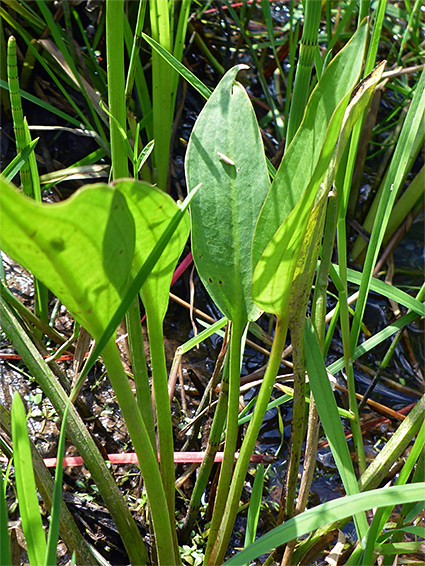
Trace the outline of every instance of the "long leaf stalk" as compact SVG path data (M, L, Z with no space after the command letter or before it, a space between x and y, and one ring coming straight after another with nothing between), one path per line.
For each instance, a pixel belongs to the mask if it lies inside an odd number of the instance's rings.
M323 351L326 314L326 296L329 268L332 257L336 226L336 197L335 193L330 193L328 204L321 256L321 260L316 279L312 304L312 317L318 330L318 339ZM307 430L306 446L305 448L303 470L299 491L293 515L303 512L306 506L316 466L316 458L320 427L319 426L319 416L313 394L311 392L310 397ZM287 543L282 561L283 565L291 563L296 540ZM305 345L301 345L303 353ZM304 339L304 333L301 338Z
M232 320L229 357L229 387L227 416L226 437L223 460L221 468L214 508L205 555L207 561L216 538L223 514L227 499L228 492L231 481L234 464L234 455L236 451L238 431L238 420L240 388L241 347L245 324L245 322L238 319Z
M144 403L144 413L147 418L147 425L143 419L130 388L124 399L124 390L116 391L118 400L141 467L151 510L159 562L165 564L174 563L178 564L178 551L175 531L172 527L174 520L174 476L173 445L170 406L166 394L164 405L163 382L167 393L167 376L164 355L162 327L155 319L154 323L148 321L152 361L155 367L154 388L157 406L160 454L161 458L161 474L158 469L157 456L152 425L153 415L147 405L150 401L150 395L138 404ZM120 0L108 0L106 16L109 98L109 108L112 118L110 123L111 137L111 152L113 175L115 179L128 176L128 165L126 147L119 128L126 128L125 82L124 71L124 3ZM138 310L133 304L126 316L133 350L143 348L143 338L137 327L140 323ZM136 360L136 373L140 373L139 388L146 389L146 375L143 368L143 360ZM115 355L111 359L116 376L124 374L120 360L118 365ZM142 459L150 460L147 472L142 463ZM117 387L124 387L123 383L115 382ZM119 401L121 395L125 408ZM151 475L150 481L146 476L146 472Z
M222 562L229 542L234 523L238 510L240 497L242 492L249 463L264 417L276 377L278 373L285 344L288 327L288 318L277 319L273 343L268 365L258 397L253 416L247 429L246 433L235 468L226 506L218 534L210 555L204 563L213 566Z
M108 375L114 390L139 462L147 492L151 511L159 563L165 565L176 564L180 563L178 551L172 543L176 536L175 530L170 521L169 509L158 464L156 452L150 441L149 435L140 413L121 361L115 342L112 339L104 349L102 354L105 365L108 371Z
M302 446L305 435L306 416L305 403L305 360L303 316L299 317L298 324L291 327L291 341L293 348L294 395L293 400L293 414L291 426L291 446L290 457L284 489L282 491L278 520L278 525L291 518L295 513L294 504L297 488ZM296 543L296 539L287 543L282 559L281 566L290 566L292 554Z
M172 421L171 418L171 408L168 393L168 385L167 372L164 348L164 337L163 333L162 320L157 317L155 312L151 312L147 308L147 321L150 349L153 380L153 387L155 402L158 434L159 440L160 466L163 487L167 503L170 525L174 525L175 515L175 477L173 451L174 452ZM173 527L173 536L174 544L176 547L176 533Z
M149 380L144 349L144 343L141 322L140 324L141 317L138 296L127 312L126 319L131 366L135 385L137 402L143 419L145 423L152 446L156 449L155 429L154 418Z
M312 319L321 349L324 351L326 311L326 294L327 290L329 269L332 258L336 227L337 215L337 203L335 193L331 193L328 200L328 204L322 249L320 266L317 275L312 304ZM296 507L296 513L304 512L314 474L319 434L319 418L315 401L311 393L308 421L308 427L304 460L303 472Z
M291 325L291 341L293 348L293 365L294 383L293 414L291 426L291 452L284 490L282 490L278 522L280 524L293 516L301 453L305 432L305 418L306 414L305 405L305 361L304 338L304 312L301 317L298 317L297 324Z
M179 540L181 544L187 544L194 524L198 516L201 505L201 499L206 487L214 461L215 455L221 442L221 438L227 413L229 384L228 381L228 365L226 364L223 375L219 397L209 435L205 451L205 455L199 470L198 475L192 493L186 516L182 527L179 533Z

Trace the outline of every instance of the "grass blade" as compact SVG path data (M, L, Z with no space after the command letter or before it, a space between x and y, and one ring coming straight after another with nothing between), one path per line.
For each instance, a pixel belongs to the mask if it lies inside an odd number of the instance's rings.
M392 208L402 180L404 169L401 165L407 162L410 151L422 122L425 109L425 68L419 80L403 126L387 176L384 191L384 196L387 192L387 198L382 198L379 205L366 256L360 288L350 338L351 350L353 351L358 341L360 330L374 268Z
M423 318L425 315L425 304L398 288L376 278L372 277L370 284L370 289L389 299L393 300L401 304L405 307L410 309ZM361 284L362 277L362 273L349 268L347 270L347 280L352 283L359 285ZM333 269L339 275L340 271L339 266L334 263L331 267L331 278Z
M10 545L8 529L8 514L5 496L5 487L3 483L3 474L0 468L0 564L7 566L11 565L11 560Z
M321 350L311 321L307 318L305 330L305 350L310 353L306 358L306 366L309 377L310 384L315 400L319 416L345 489L348 495L359 493L359 488L344 433L333 392L327 374ZM365 515L361 514L354 518L359 539L361 540L367 531L368 526Z
M31 566L38 566L44 563L46 548L46 540L41 518L38 501L32 464L31 454L27 431L25 410L21 399L18 393L16 392L13 399L12 406L12 432L16 486L23 529L26 541L29 559Z
M425 482L402 486L394 486L383 489L377 489L364 493L360 493L336 499L313 508L293 518L269 532L247 548L229 560L225 562L225 566L236 566L253 560L260 556L289 541L327 524L361 513L373 507L382 507L390 504L394 505L417 501L418 494L425 489Z
M39 138L36 138L21 152L16 155L14 159L5 167L1 174L10 182L20 170L25 162L28 158L30 153L34 150L38 142Z
M353 361L375 348L379 344L394 334L399 330L417 318L417 314L414 312L409 312L361 344L355 349L352 355L352 359ZM330 373L334 374L344 368L345 363L344 358L340 358L340 359L332 363L327 369Z
M245 548L253 542L254 542L257 530L259 516L261 507L261 503L264 480L264 465L260 464L257 469L252 490L248 512L244 546Z
M174 69L196 90L197 90L207 101L212 91L207 86L202 83L202 81L181 63L170 53L155 40L143 33L142 36L148 44L164 58L168 63Z
M68 413L70 406L70 401L67 402L63 416L57 452L57 463L56 467L51 516L50 526L48 535L45 562L46 566L55 566L56 564L58 537L59 539L60 517L60 513L62 498L63 459L65 450L66 429Z

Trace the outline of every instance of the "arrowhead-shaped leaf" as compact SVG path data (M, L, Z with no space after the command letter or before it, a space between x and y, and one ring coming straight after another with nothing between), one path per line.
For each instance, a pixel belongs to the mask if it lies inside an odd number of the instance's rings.
M12 185L0 178L1 199L0 216L0 244L3 250L27 269L38 279L45 283L69 310L73 317L98 340L123 297L130 277L134 249L135 230L133 220L123 195L104 184L81 189L65 202L54 204L42 204L26 197L14 189Z
M198 118L191 135L186 156L186 170L188 191L202 182L202 189L193 199L191 204L192 244L194 261L201 279L220 310L230 319L244 322L258 318L260 312L251 299L252 270L251 251L254 228L261 207L270 185L262 141L256 118L245 89L234 79L241 65L228 71L212 94Z

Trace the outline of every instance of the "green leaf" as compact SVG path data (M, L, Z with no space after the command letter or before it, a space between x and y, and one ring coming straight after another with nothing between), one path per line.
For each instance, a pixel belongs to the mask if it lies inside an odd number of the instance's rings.
M425 317L425 304L402 290L379 279L372 277L370 285L371 290L381 295L398 302L399 303L413 311L421 317ZM347 270L347 280L357 285L361 285L362 273L349 268ZM333 263L333 267L338 275L339 273L339 266Z
M13 450L15 470L16 487L18 496L19 507L27 548L28 555L31 566L37 566L44 563L46 551L46 540L41 518L38 501L31 456L31 451L27 431L25 410L21 399L18 393L16 392L13 399L12 406L12 428Z
M235 79L236 73L244 66L237 66L227 72L207 102L195 125L190 138L186 158L187 183L189 190L202 181L204 187L194 198L191 205L192 243L194 261L201 279L220 310L230 319L237 317L244 322L258 318L260 312L251 299L252 270L251 265L251 247L255 223L270 184L261 136L253 109L245 90Z
M133 277L137 274L147 259L172 219L179 210L178 206L170 196L159 189L143 182L124 180L113 185L124 196L134 220L136 231L136 242L132 267ZM165 315L168 306L169 298L168 294L174 269L188 238L190 228L188 215L186 214L167 245L166 252L161 255L143 286L140 292L145 308L149 308L161 321Z
M248 511L247 520L247 524L245 536L244 547L246 547L254 541L256 535L261 506L262 495L264 483L264 465L260 464L257 468L251 494Z
M350 454L335 399L327 373L322 353L312 324L310 319L306 319L305 334L305 350L310 353L306 358L306 368L308 373L311 389L313 393L320 419L345 489L348 495L359 493L359 489ZM355 518L358 533L366 533L368 526L365 515L360 515Z
M23 165L28 158L30 154L35 148L38 142L39 138L36 138L22 151L16 155L14 159L5 167L1 174L9 181L13 179L16 174L20 171Z
M416 483L411 485L393 486L370 491L340 498L320 505L302 513L280 525L259 539L247 548L226 562L226 566L233 566L254 560L258 557L289 541L302 536L320 527L365 511L372 508L417 501L418 494L425 489L425 483Z
M352 355L352 359L355 360L373 349L385 340L389 338L398 331L417 318L417 314L414 312L409 312L393 322L393 323L387 326L379 332L356 347ZM328 366L327 371L333 375L344 368L345 363L343 357Z
M257 305L263 309L279 315L287 308L292 281L310 215L320 184L333 157L336 165L335 146L337 142L350 94L360 75L362 62L361 55L364 51L368 27L363 23L350 41L326 69L310 98L302 123L287 150L266 199L256 226L253 245L253 263L255 267L253 281L253 296ZM352 104L351 111L347 115L338 150L341 152L354 121L359 113Z
M367 26L363 23L348 43L328 66L311 95L300 127L287 150L282 161L261 212L256 231L253 253L254 266L277 230L295 207L314 177L323 177L335 147L349 94L359 79L367 34Z
M6 502L5 497L5 493L3 481L3 474L0 468L0 564L7 566L11 566L11 562L10 545L8 527L8 514Z
M142 36L148 44L164 58L169 64L175 70L184 78L206 99L210 98L211 93L210 89L197 77L161 45L155 40L143 33Z
M49 288L67 306L73 317L96 338L100 337L124 295L129 279L134 247L134 222L122 194L103 184L94 185L80 190L67 200L57 204L39 204L15 191L11 185L0 179L1 200L0 219L0 243L3 250L29 270Z
M110 320L102 335L97 342L81 372L78 381L73 387L76 392L86 376L105 347L128 310L130 306L149 276L158 259L164 251L168 244L172 236L182 220L186 216L188 207L191 200L200 188L199 184L185 199L165 230L144 264L138 272L129 286L122 300Z

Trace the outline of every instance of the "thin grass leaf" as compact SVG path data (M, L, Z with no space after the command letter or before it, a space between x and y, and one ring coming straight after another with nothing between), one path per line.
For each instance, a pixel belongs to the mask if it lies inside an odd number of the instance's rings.
M13 399L12 406L12 432L16 487L18 496L19 506L23 529L25 537L29 559L31 566L38 566L44 563L46 548L46 540L41 518L32 464L31 453L28 437L25 410L21 399L18 393L16 392Z
M372 350L383 341L389 338L399 330L416 319L418 315L414 312L410 312L398 319L393 323L389 325L379 332L358 346L357 346L352 355L353 361L357 359L366 353ZM345 363L344 358L342 358L332 363L327 369L332 375L344 368Z
M170 53L156 41L152 38L143 33L142 36L148 44L162 56L169 64L174 69L196 90L207 100L210 96L212 92L208 87L203 84L203 82L180 62Z
M0 15L11 27L17 31L27 44L29 50L46 71L59 90L78 116L80 120L85 126L89 130L93 129L85 114L76 104L63 83L63 77L61 81L51 69L45 57L41 55L32 43L32 37L26 32L24 28L13 19L7 11L0 7ZM36 101L37 105L50 107L49 103L44 103L27 93L24 94L21 89L21 94L23 98L27 98ZM61 115L66 116L64 112L55 109L51 112ZM68 120L80 127L80 122L75 121L74 117ZM103 136L105 141L107 141L103 131L98 132Z
M236 566L254 560L260 556L269 552L275 548L284 544L290 540L300 537L320 527L363 512L374 507L381 507L390 504L399 504L417 501L418 491L425 490L425 483L402 486L394 486L383 489L379 489L340 498L323 504L308 510L280 525L259 539L249 547L224 563L228 566Z
M42 108L59 117L63 119L77 127L80 127L81 125L80 121L76 119L62 111L56 108L52 105L23 90L24 89L19 89L20 94L22 98L29 101L37 106ZM0 88L4 89L9 90L8 83L0 78Z
M261 503L264 481L264 465L261 464L257 466L249 504L245 536L244 544L244 548L250 545L255 539L261 507Z
M155 142L154 140L149 141L137 157L135 164L135 171L136 175L138 174L149 157L150 156L154 146Z
M386 228L401 182L404 172L404 167L399 165L406 163L421 124L425 110L425 68L419 80L405 120L385 182L384 197L380 202L372 231L364 265L362 279L350 336L351 351L357 344L371 281L374 267L385 233Z
M38 142L39 138L36 138L21 152L7 165L1 173L8 181L11 181L19 171L25 162L28 158L29 154L34 150Z
M347 494L350 495L360 492L344 433L333 392L327 374L321 350L312 324L310 319L306 319L305 334L305 350L310 353L306 358L306 367L309 377L310 384L314 397L320 419L345 489ZM361 514L354 517L357 533L361 540L368 530L368 525L365 515Z
M57 560L57 547L59 535L60 521L60 512L62 500L63 459L65 451L66 430L68 414L70 408L71 402L70 399L66 405L62 420L61 430L59 438L57 453L57 461L54 486L50 525L48 534L46 551L45 566L56 566Z
M92 87L85 82L78 72L74 61L62 36L63 32L59 25L54 19L49 8L44 0L40 0L38 4L47 24L49 30L55 41L55 45L51 44L51 48L55 50L52 54L77 86L83 97L92 116L97 131L102 135L103 131L98 114L98 107L95 103L98 101L99 97ZM48 40L39 40L44 43L46 50L48 46Z
M373 552L377 544L378 536L384 527L393 510L393 506L389 506L381 508L376 512L368 531L366 538L366 545L364 550L362 559L364 564L372 563ZM425 421L418 433L414 444L401 471L396 480L395 485L404 485L408 480L418 459L422 454L425 442ZM425 533L425 528L422 528L422 533Z
M131 51L129 66L127 73L125 91L125 95L126 101L130 101L131 95L133 88L136 71L136 65L139 60L140 41L145 19L147 3L146 1L140 1L139 4L136 25L134 30L133 41Z
M396 287L374 277L371 280L370 286L371 290L378 293L383 296L395 301L415 312L421 317L425 317L425 304L416 299L407 293ZM362 278L362 273L349 268L347 270L347 280L360 286ZM333 263L332 268L339 276L339 266ZM331 271L331 278L332 276L332 269Z
M270 92L259 62L256 50L252 48L252 43L243 23L234 9L233 4L228 0L224 0L225 5L227 8L228 12L235 22L239 29L250 52L254 64L258 72L257 77L260 83L266 100L274 119L273 125L275 130L276 138L280 141L283 137L283 128L284 126L281 114Z
M207 328L180 346L178 349L183 355L189 351L205 340L220 329L224 327L228 321L228 319L224 317L214 323L210 325L206 325Z
M267 411L279 406L293 399L294 393L293 388L280 384L280 389L286 393L270 402L267 406ZM238 427L250 421L253 415L253 412L246 414L242 415L243 412L249 409L248 405L239 415L238 420ZM349 420L352 419L351 413L343 408L337 407L338 412L341 417ZM305 403L309 404L311 400L309 396L305 396ZM255 408L256 399L255 396L252 400Z
M8 528L8 513L5 495L5 486L3 483L3 474L0 468L0 564L6 566L11 566L11 561L10 544Z
M385 477L394 462L399 458L410 443L412 439L418 432L424 420L425 414L425 396L424 394L394 433L390 440L387 442L378 455L371 463L359 479L359 486L362 491L376 487Z

